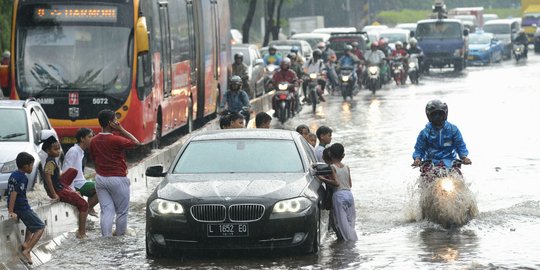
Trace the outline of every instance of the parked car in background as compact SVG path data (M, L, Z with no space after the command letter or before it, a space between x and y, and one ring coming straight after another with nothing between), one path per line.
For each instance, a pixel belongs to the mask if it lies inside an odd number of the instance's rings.
M385 29L386 29L390 28L386 25L367 25L363 27L362 30L364 32L376 31L379 32Z
M506 59L510 59L512 56L512 52L513 44L512 42L517 36L521 27L519 20L515 19L497 19L495 20L490 20L484 24L483 31L486 32L493 33L497 39L501 41L503 45L504 49L504 55Z
M484 25L487 21L498 19L499 19L499 16L496 14L483 14Z
M248 67L249 85L250 93L247 94L252 98L260 96L264 93L264 62L256 44L238 44L231 46L231 52L232 54L231 59L234 59L234 55L240 51L244 56L243 61Z
M32 190L36 184L42 182L43 172L40 155L44 153L41 149L41 141L51 136L58 138L56 132L51 125L46 114L40 104L34 98L26 100L0 100L0 181L0 196L4 196L11 173L17 170L16 158L19 153L24 151L32 155L35 159L32 173L27 174L28 180L28 190Z
M407 44L409 40L410 36L410 31L408 30L403 29L399 28L389 28L380 31L380 38L385 38L388 43L388 44L393 51L395 48L395 43L399 41L403 43L403 44Z
M163 256L169 250L173 250L176 257L184 251L209 249L216 250L262 250L288 250L297 253L316 253L328 230L328 211L323 209L326 190L317 176L331 174L329 165L318 163L310 146L297 132L277 129L230 129L226 130L209 131L193 135L185 142L170 167L165 172L163 166L147 167L146 176L164 178L147 200L146 209L146 252L149 257Z
M309 60L312 56L312 48L308 42L304 40L274 40L269 42L269 46L272 45L276 46L278 50L283 56L285 56L289 53L291 48L295 46L299 48L300 56L305 60ZM263 56L264 58L264 54L262 54Z
M415 23L401 23L399 24L398 24L394 27L397 28L407 30L413 33L416 31L417 24Z
M501 41L496 38L494 34L481 31L478 31L469 35L469 47L468 62L470 65L474 65L478 64L483 65L488 65L492 63L499 62L503 60L504 49Z
M330 38L330 34L326 33L298 33L293 35L289 38L292 40L304 40L308 42L313 50L317 48L317 44L321 42L325 42Z
M335 33L346 33L355 32L358 30L354 27L327 27L325 28L318 28L312 31L312 33L324 33L328 34Z
M365 52L369 38L367 33L363 32L354 32L350 33L332 33L332 34L329 40L330 44L330 48L335 51L338 60L344 53L344 49L345 45L350 45L354 42L358 42L359 48L362 52Z

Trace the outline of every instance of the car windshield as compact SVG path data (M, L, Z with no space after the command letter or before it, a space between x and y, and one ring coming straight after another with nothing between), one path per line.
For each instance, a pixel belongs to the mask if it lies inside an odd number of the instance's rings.
M234 47L231 49L232 53L232 59L234 59L234 55L239 52L243 54L243 63L249 66L251 65L251 61L250 56L251 56L248 49L240 48L236 48Z
M505 24L488 24L490 25L486 25L483 27L483 31L495 34L510 34L510 29L509 25Z
M191 141L174 167L173 174L193 174L216 173L302 173L304 169L299 152L293 141L283 140L236 139L222 140L196 141Z
M452 39L461 38L461 28L459 23L453 22L445 22L438 21L436 22L426 23L422 23L417 26L416 34L418 39Z
M323 38L319 37L291 37L291 39L300 40L304 40L309 43L309 44L312 48L316 48L318 44L319 43L323 41Z
M0 108L0 114L3 117L0 117L0 141L28 141L29 139L27 125L27 121L25 111L21 109L12 109Z
M490 35L470 35L469 38L469 44L486 44L490 43L493 37Z
M388 43L396 43L397 41L406 42L407 42L407 36L406 34L396 33L381 33L380 36L381 38L385 38L386 39Z

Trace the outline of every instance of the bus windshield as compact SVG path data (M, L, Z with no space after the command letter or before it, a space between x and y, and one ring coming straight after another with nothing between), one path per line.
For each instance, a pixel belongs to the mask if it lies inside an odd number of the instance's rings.
M108 5L74 5L69 2L56 4L32 4L24 5L19 9L17 17L16 40L17 55L16 68L16 77L19 94L23 97L32 96L39 98L40 96L54 94L60 91L78 91L117 96L124 95L129 89L131 83L130 60L133 54L133 38L132 33L133 25L132 8L125 9L130 5L120 5L112 3Z
M424 23L418 24L416 34L418 39L457 39L461 38L462 33L461 29L460 24L455 22L450 22L438 21L436 22L428 23Z

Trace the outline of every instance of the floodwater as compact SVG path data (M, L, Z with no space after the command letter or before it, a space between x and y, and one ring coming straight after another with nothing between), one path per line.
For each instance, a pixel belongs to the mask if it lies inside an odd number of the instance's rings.
M540 80L538 76L540 57L531 52L528 62L517 64L510 60L490 67L471 67L459 75L447 70L434 70L429 76L421 78L421 85L398 87L391 85L373 95L363 89L351 102L343 102L339 96L328 97L315 116L306 110L283 126L274 123L275 128L293 129L300 124L308 124L313 130L322 125L333 127L333 142L340 142L345 146L346 154L344 161L352 170L353 190L357 211L357 230L360 241L353 243L339 243L331 234L317 255L293 256L286 254L241 252L191 254L182 258L151 260L146 258L144 239L145 228L144 201L132 202L129 223L129 235L110 239L100 238L98 219L92 219L88 239L80 241L73 237L52 254L54 259L37 268L44 269L317 269L540 269L540 183L540 138L537 118L540 113ZM411 168L413 148L418 134L427 121L424 110L426 102L437 97L449 105L449 121L459 127L467 144L473 164L461 168L476 198L480 215L459 229L449 231L433 223L419 219L415 182L419 174L418 170Z

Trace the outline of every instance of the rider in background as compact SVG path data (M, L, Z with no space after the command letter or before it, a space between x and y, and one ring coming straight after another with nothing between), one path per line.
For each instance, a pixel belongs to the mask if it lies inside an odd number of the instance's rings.
M328 61L330 56L333 55L335 55L335 51L333 50L328 46L330 44L327 42L319 42L317 46L317 47L322 53L322 58L323 62L324 62Z
M397 41L395 44L395 49L391 54L391 58L395 60L396 61L399 59L403 64L404 70L407 71L408 69L408 64L407 57L408 59L408 54L406 49L404 49L403 44L401 41Z
M422 72L424 70L423 63L424 55L422 49L417 45L417 41L415 38L411 38L409 41L410 48L406 52L410 55L417 54L418 56L418 63L420 72Z
M298 78L302 78L304 74L303 65L298 61L297 60L298 56L296 53L292 52L290 52L287 56L290 60L291 58L291 64L290 69L294 71L297 75Z
M445 166L450 169L454 160L458 157L461 159L463 164L472 164L471 160L467 157L469 153L461 133L457 127L447 121L448 111L448 105L439 100L432 100L427 103L425 110L429 121L426 125L424 129L420 131L414 148L415 150L412 156L414 160L412 166L417 167L421 165L422 160L431 160L435 166Z
M275 89L277 89L280 82L289 82L289 92L294 96L291 108L296 108L297 97L295 88L297 87L298 77L294 71L290 69L291 61L287 56L280 62L280 69L273 74L272 81ZM271 100L273 100L272 105L273 110L274 108L274 117L278 116L277 115L275 98ZM294 109L293 112L294 114Z
M291 53L295 53L297 56L295 60L291 59L294 63L294 61L298 62L301 66L303 66L305 61L303 60L305 60L303 56L299 50L300 49L296 46L292 46L290 50ZM298 76L300 77L299 74Z
M524 45L524 50L523 54L525 58L527 58L528 50L528 39L523 29L520 29L518 35L514 40L514 44L519 45L521 44Z
M315 49L312 54L312 58L305 63L303 67L303 73L308 75L311 73L317 73L319 76L317 80L319 85L321 86L321 91L318 92L319 99L323 102L326 101L322 95L326 85L326 82L322 78L323 73L325 68L324 64L321 58L322 54L319 49ZM309 80L304 80L302 85L304 97L307 97L306 91Z
M242 80L243 86L243 90L247 92L245 93L250 93L249 84L248 66L244 63L243 62L244 57L243 53L239 52L236 52L234 56L234 61L232 65L232 71L231 76L239 76Z
M277 48L273 45L271 45L270 44L267 55L266 53L263 58L265 65L272 65L270 64L276 65L280 65L282 58L281 54L277 53Z
M231 77L229 84L230 85L229 90L224 95L220 106L222 113L227 106L227 110L232 113L242 113L246 119L246 123L249 122L250 115L251 111L251 107L247 93L242 89L242 80L239 76L235 75Z

